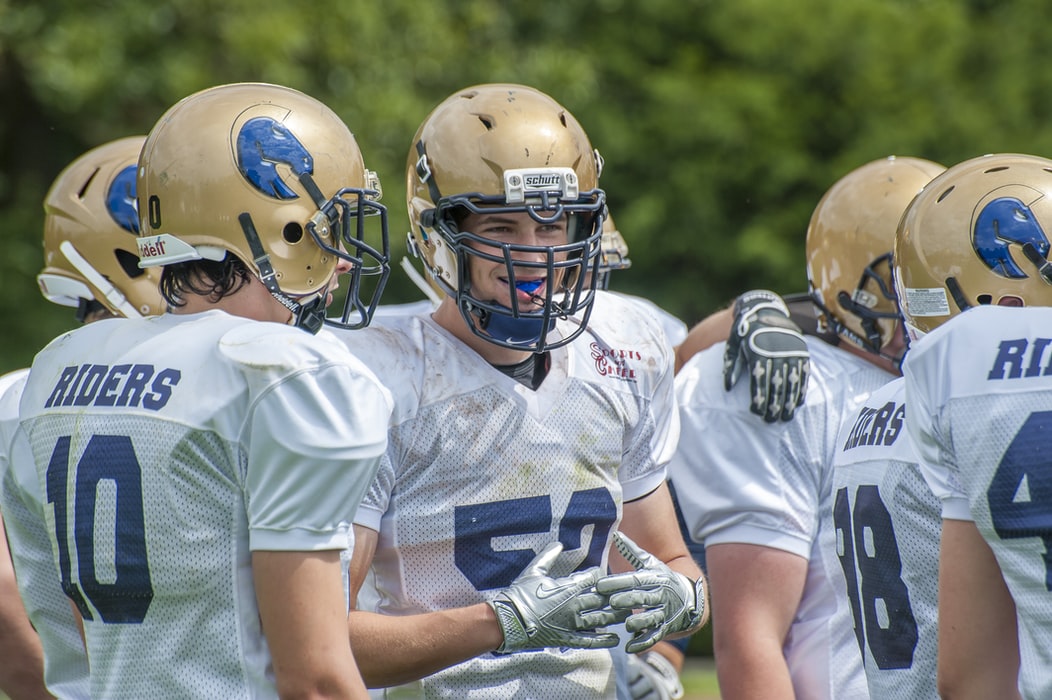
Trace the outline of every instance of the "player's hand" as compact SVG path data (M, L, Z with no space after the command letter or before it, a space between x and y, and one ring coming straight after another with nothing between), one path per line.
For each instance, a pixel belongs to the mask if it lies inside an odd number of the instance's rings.
M734 306L734 322L725 347L723 376L726 391L730 391L744 369L750 376L750 410L768 422L792 420L795 409L804 402L809 371L809 352L801 330L790 318L787 306L779 296L767 290L755 290L739 295Z
M648 651L641 654L627 654L627 678L631 700L677 700L684 696L684 689L677 672L668 659L656 651Z
M596 627L623 621L628 614L606 608L604 597L595 592L594 585L601 575L597 567L560 578L549 577L549 570L562 550L562 543L554 542L547 545L515 581L491 603L504 636L504 643L496 650L500 653L556 647L568 647L589 649L615 647L619 640L617 633L596 632Z
M620 532L614 532L614 540L619 552L635 568L634 572L609 575L599 579L595 585L597 592L607 597L610 608L630 613L625 622L625 628L633 637L624 648L630 653L638 653L646 650L668 635L696 630L700 625L705 611L705 601L701 581L693 582L686 576L673 570L660 560L644 550Z

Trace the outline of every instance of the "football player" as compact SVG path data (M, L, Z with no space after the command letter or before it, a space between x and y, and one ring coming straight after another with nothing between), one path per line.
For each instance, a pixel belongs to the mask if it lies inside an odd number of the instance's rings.
M549 96L522 85L487 84L459 90L436 107L420 126L410 147L407 175L412 247L445 297L433 314L394 318L346 338L396 395L387 457L356 518L351 590L357 592L371 568L376 594L374 609L351 612L351 642L368 685L390 687L392 696L614 698L613 647L623 621L629 653L645 652L661 639L694 632L708 618L704 580L677 531L664 471L679 432L672 396L672 351L659 325L628 300L596 289L605 196L598 183L601 162L576 118ZM606 575L608 562L622 573ZM607 560L614 543L620 554Z
M823 327L839 339L835 345L809 335L806 340L811 365L804 400L791 421L758 422L749 412L743 381L728 393L724 386L725 346L717 344L691 358L676 377L683 429L679 447L670 465L670 475L692 539L703 543L714 603L714 645L722 697L798 697L817 698L867 697L867 688L834 542L831 477L836 434L843 417L894 376L904 345L890 278L890 256L897 221L911 199L942 167L914 158L888 158L868 163L846 174L827 191L812 214L806 241L809 288ZM772 301L761 297L743 301L744 312Z
M54 180L44 200L44 268L37 277L42 294L53 303L77 308L76 317L82 324L113 317L136 318L163 313L165 307L157 286L159 273L139 268L136 241L138 220L135 203L136 164L145 136L118 139L88 151L68 165ZM89 698L87 659L75 617L56 576L45 521L45 504L40 497L36 471L31 457L13 455L19 402L28 370L19 370L0 378L0 509L6 522L6 539L0 536L0 549L11 545L7 556L0 555L0 565L19 586L0 596L0 613L3 617L3 681L0 686L11 697L50 697L42 683L58 698ZM14 684L6 674L18 674L24 681ZM38 652L43 647L43 664Z
M836 552L843 570L855 636L863 657L870 697L891 700L937 700L936 669L938 630L938 567L941 520L938 502L921 474L918 455L905 428L906 402L902 376L874 391L842 424L835 443L832 520L836 538Z
M941 503L942 533L939 567L938 688L943 697L1012 697L1045 698L1052 696L1052 619L1048 513L1050 505L1047 434L1052 425L1052 372L1048 371L1052 296L1052 266L1048 261L1052 223L1052 160L1023 154L993 154L958 163L929 184L908 209L901 223L895 249L896 284L911 343L904 369L908 429L919 452L925 476Z
M83 618L93 698L293 696L367 697L347 640L341 554L349 545L348 522L374 474L385 445L391 398L368 369L327 332L316 335L340 273L355 292L362 272L388 272L386 244L375 261L362 257L376 248L363 240L366 213L386 232L386 219L355 139L340 118L314 98L282 86L246 83L212 87L183 99L164 114L146 138L138 165L139 256L144 267L161 266L160 287L170 312L154 318L98 321L57 338L36 356L20 404L21 425L49 502L47 524L63 588ZM333 323L361 327L376 303L351 294Z

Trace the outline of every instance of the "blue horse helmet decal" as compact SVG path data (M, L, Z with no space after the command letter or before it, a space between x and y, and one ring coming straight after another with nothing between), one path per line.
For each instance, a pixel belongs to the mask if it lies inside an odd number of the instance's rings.
M987 203L976 218L972 233L973 246L980 259L994 273L1007 278L1025 278L1029 276L1014 262L1008 245L1012 243L1022 245L1030 242L1043 257L1047 257L1050 246L1049 241L1031 208L1016 197L1000 197Z
M313 157L285 125L270 117L257 117L249 120L243 125L237 137L236 147L238 166L241 173L253 186L265 195L284 200L295 199L299 197L281 178L276 166L285 165L297 176L304 174L313 174Z
M129 165L120 171L111 183L105 198L105 206L110 216L117 225L129 232L137 235L139 231L139 224L136 201L136 165Z

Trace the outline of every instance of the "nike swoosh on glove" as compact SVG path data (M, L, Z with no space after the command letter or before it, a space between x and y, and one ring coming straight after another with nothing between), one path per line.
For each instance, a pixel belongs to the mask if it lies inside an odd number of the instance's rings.
M730 392L743 370L748 370L750 378L750 410L768 422L791 421L795 411L805 400L809 368L809 353L802 331L790 318L788 307L778 295L766 290L755 290L739 295L734 306L734 322L725 347L723 376L725 389Z
M668 635L693 631L699 627L704 616L705 600L702 580L692 581L686 576L673 570L656 557L641 548L621 532L614 532L614 540L618 550L634 568L634 572L609 575L599 579L595 585L597 593L608 597L608 604L612 609L630 612L625 622L626 631L634 635L625 648L630 654L646 650Z
M628 614L606 609L606 598L595 591L594 586L600 575L598 566L560 578L549 577L549 571L563 549L561 542L554 542L547 545L515 580L490 603L504 635L504 641L496 651L500 653L556 647L565 647L590 649L615 647L619 640L617 633L595 631L599 624L611 624L623 621Z

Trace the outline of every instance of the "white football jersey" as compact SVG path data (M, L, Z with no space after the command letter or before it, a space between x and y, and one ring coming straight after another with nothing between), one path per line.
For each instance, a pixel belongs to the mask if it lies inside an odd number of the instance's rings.
M45 653L45 682L52 694L61 698L90 698L87 659L81 637L68 599L62 591L44 520L44 507L36 471L28 445L18 429L18 405L29 370L20 370L0 377L0 506L20 593L29 618L38 634Z
M864 654L865 671L871 697L883 700L936 700L938 558L941 533L940 505L922 477L917 456L905 427L906 404L904 380L899 378L878 389L842 424L836 443L833 515L837 552L845 574L856 638Z
M594 565L605 568L612 534L620 521L623 503L646 495L664 482L666 463L677 441L678 427L672 390L672 351L660 329L631 302L599 292L587 331L573 342L550 352L550 370L536 392L500 372L426 315L390 319L344 337L393 392L395 403L388 454L355 522L379 533L373 568L377 612L402 616L487 602L509 586L546 544L557 539L566 547L551 574L559 577ZM526 698L613 698L614 680L610 650L553 649L509 654L485 654L388 693L389 697Z
M653 317L661 325L670 344L674 347L680 345L686 338L689 330L686 324L680 319L659 306L648 298L612 291L610 293L618 295L639 305L645 312Z
M277 695L254 592L250 559L252 550L315 551L347 548L348 525L384 451L391 398L371 373L326 331L316 337L292 327L237 318L216 310L198 314L95 322L57 338L37 356L21 399L20 416L33 453L41 494L46 494L45 517L63 586L84 617L93 698L259 698Z
M797 697L815 700L868 697L859 648L853 632L851 612L844 598L845 580L836 552L832 515L832 478L836 436L842 420L892 377L873 363L808 335L811 369L805 402L789 422L767 423L749 411L749 380L743 377L729 393L724 389L722 372L725 342L717 344L691 358L676 377L676 394L679 401L682 429L680 443L668 469L691 538L708 546L721 543L746 543L787 551L809 561L803 594L783 649Z
M1048 556L1052 535L1052 480L1048 437L1052 427L1052 308L1014 308L981 305L955 317L913 344L904 365L908 410L906 423L917 447L926 479L942 502L943 519L972 520L993 551L1017 609L1021 661L1020 688L1025 698L1052 698L1052 557Z
M373 317L376 320L398 316L414 315L433 312L437 305L428 299L418 301L396 304L382 304L377 307Z

